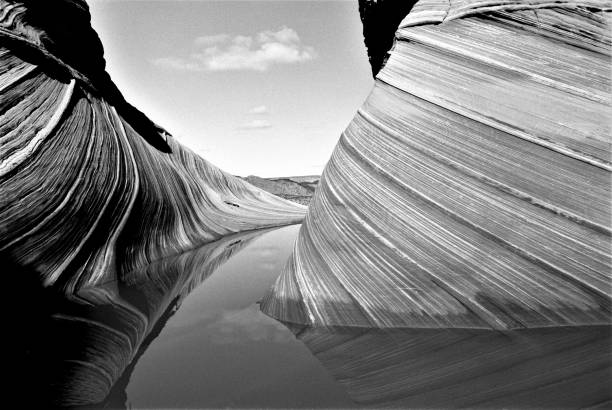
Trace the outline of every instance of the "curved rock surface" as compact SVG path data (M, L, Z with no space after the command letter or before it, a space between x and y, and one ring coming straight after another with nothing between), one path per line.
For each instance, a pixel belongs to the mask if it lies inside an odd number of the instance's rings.
M512 329L573 325L609 324L611 305L611 159L610 128L611 80L610 1L533 1L420 0L400 24L388 60L376 78L374 89L342 136L324 172L287 267L262 305L263 312L286 322L313 325L394 328L457 328Z
M0 257L37 273L43 283L69 290L114 279L119 272L127 272L151 262L236 232L300 222L306 208L269 194L220 170L178 143L167 133L126 101L105 71L101 43L90 25L87 4L81 0L61 0L52 2L0 0Z

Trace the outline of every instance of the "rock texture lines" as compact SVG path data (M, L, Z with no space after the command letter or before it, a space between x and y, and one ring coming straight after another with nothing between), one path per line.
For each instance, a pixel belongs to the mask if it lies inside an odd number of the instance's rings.
M38 274L42 282L68 290L116 279L117 272L130 271L156 260L236 232L300 222L306 208L269 194L220 170L178 143L166 132L125 101L105 71L101 44L90 25L87 4L80 0L45 2L0 0L0 256Z
M596 1L450 1L420 0L400 24L390 56L376 78L374 89L342 136L324 172L289 263L262 305L264 312L283 321L309 325L329 325L392 328L457 328L512 329L573 325L609 324L611 294L610 237L611 221L610 126L611 2Z

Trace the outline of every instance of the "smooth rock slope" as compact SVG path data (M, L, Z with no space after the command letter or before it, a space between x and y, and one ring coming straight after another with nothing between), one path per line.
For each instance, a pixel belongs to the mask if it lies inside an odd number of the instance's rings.
M44 284L68 290L116 279L121 272L128 272L151 262L236 232L300 222L306 208L269 194L220 170L178 143L165 131L126 101L105 71L102 46L91 25L87 4L83 0L27 1L0 0L0 259L36 273Z
M324 172L287 267L261 306L264 312L282 321L310 325L392 328L457 328L506 329L609 324L611 305L611 150L610 139L611 86L611 3L607 1L530 1L420 0L398 26L390 56L378 74L372 92L342 136ZM364 0L362 6L377 7L376 2Z

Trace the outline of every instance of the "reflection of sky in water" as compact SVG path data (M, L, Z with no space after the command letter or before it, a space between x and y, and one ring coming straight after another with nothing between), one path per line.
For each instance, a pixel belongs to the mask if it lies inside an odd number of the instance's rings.
M211 340L213 343L226 344L236 344L254 342L287 343L292 342L295 338L283 325L261 314L257 306L253 305L246 309L237 311L225 311L220 319L209 326L207 330L211 332Z
M178 310L139 360L127 388L128 402L133 408L148 407L289 407L346 407L352 405L344 391L324 369L301 342L297 341L291 332L281 324L261 313L256 303L272 285L287 259L300 226L291 226L264 234L238 253L216 271L187 297Z

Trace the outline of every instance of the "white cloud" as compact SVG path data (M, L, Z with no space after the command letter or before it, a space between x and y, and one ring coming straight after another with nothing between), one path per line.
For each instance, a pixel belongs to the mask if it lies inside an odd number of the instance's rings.
M266 105L262 105L251 108L248 112L248 114L253 114L258 115L269 114L269 110Z
M248 129L252 130L259 129L264 129L272 127L272 125L269 121L261 119L255 119L251 121L241 125L239 128L244 129Z
M292 29L284 26L277 31L266 30L253 36L238 35L233 37L226 34L221 34L199 37L194 40L194 49L188 57L166 57L153 60L154 64L165 68L186 71L221 71L244 70L265 71L274 65L302 63L317 58L314 48L302 44L298 34Z

